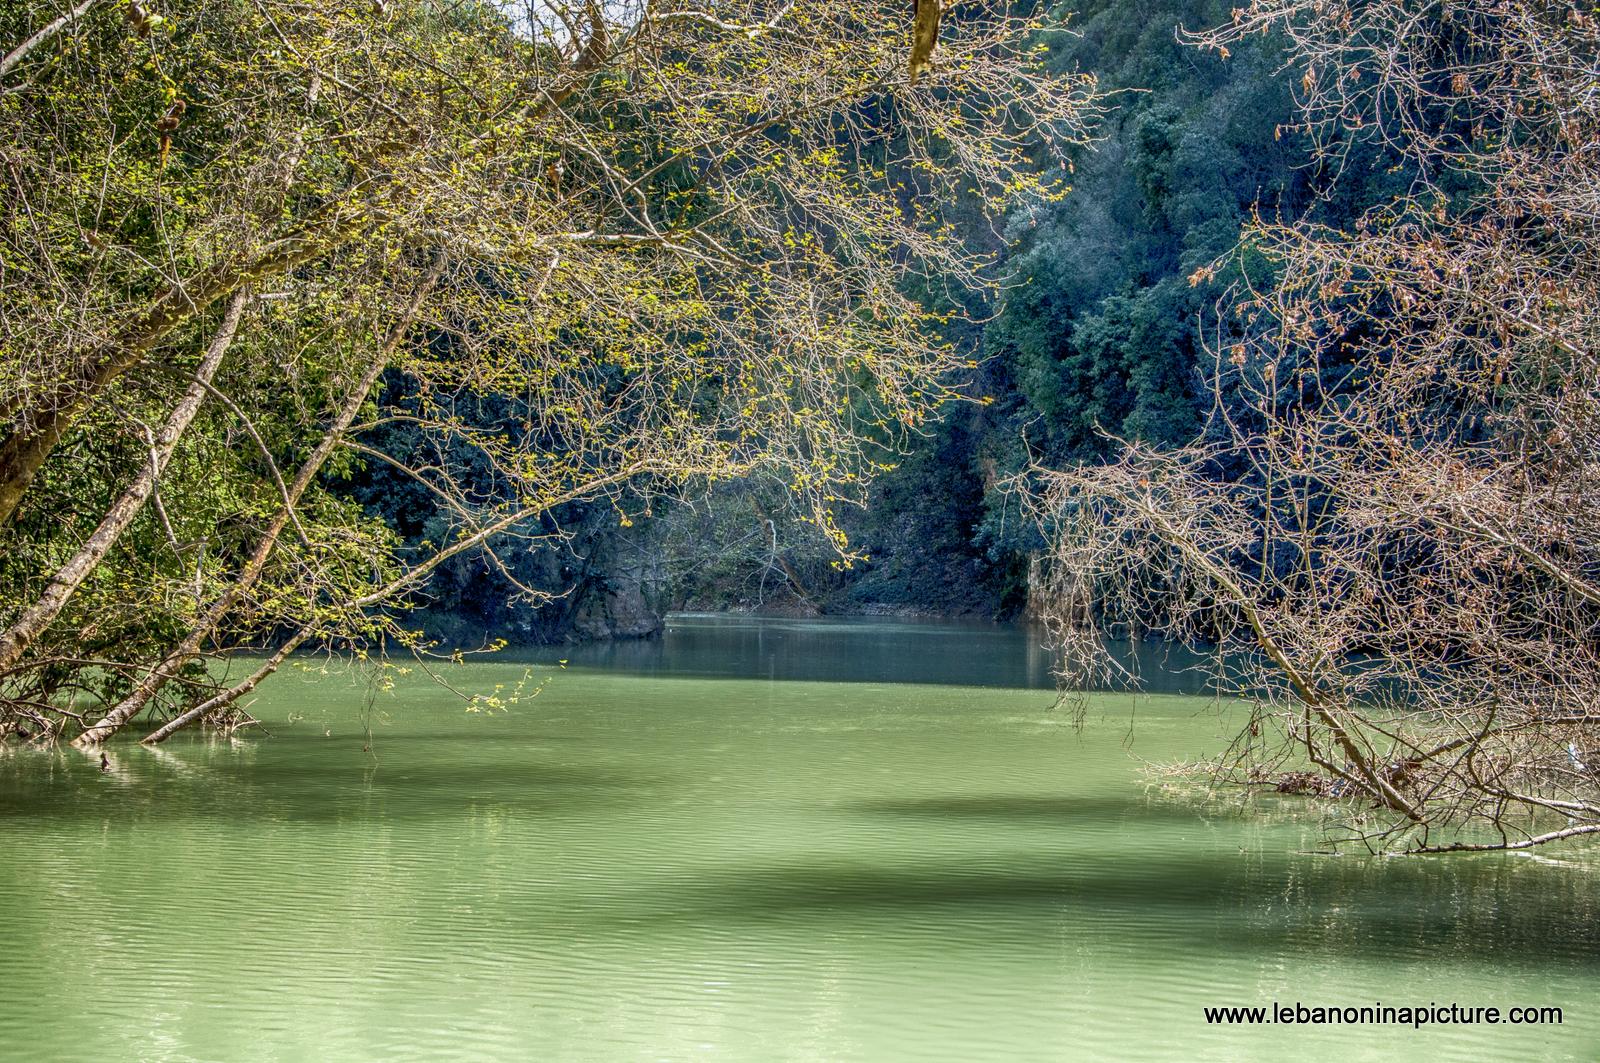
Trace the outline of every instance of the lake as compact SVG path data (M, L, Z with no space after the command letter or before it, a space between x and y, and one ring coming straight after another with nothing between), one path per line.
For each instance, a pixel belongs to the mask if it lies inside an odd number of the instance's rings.
M1320 829L1286 798L1258 814L1173 798L1147 786L1141 765L1216 751L1228 731L1228 708L1202 695L1178 658L1143 652L1151 695L1096 694L1081 731L1055 702L1038 636L1020 628L878 620L795 620L676 616L662 641L499 655L438 672L460 692L539 691L498 713L466 712L459 696L417 671L380 693L359 677L309 661L271 681L253 707L270 736L177 738L157 751L114 744L109 771L77 751L0 750L0 1058L22 1060L1130 1060L1597 1060L1600 1044L1600 849L1430 859L1316 855ZM1561 1025L1207 1025L1203 1007L1287 1004L1561 1006Z

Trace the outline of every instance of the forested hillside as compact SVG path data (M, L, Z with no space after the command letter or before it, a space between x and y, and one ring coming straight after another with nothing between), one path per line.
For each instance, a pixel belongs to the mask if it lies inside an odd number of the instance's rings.
M1188 442L1200 432L1213 399L1202 379L1203 331L1217 324L1214 303L1236 276L1231 266L1201 279L1195 274L1232 251L1251 212L1294 218L1313 210L1341 222L1398 180L1389 161L1370 151L1349 158L1337 174L1317 168L1296 120L1281 38L1257 36L1224 58L1180 41L1178 31L1224 24L1229 4L1188 0L1095 0L1076 9L1074 36L1060 38L1051 56L1056 68L1095 71L1113 104L1096 143L1077 150L1073 192L1060 202L1015 213L1004 234L1014 285L997 300L991 320L960 337L976 361L966 403L958 403L875 484L869 509L845 512L843 522L870 560L841 572L823 543L800 527L778 528L782 566L754 511L721 516L716 542L743 546L706 567L691 555L708 538L702 525L674 560L685 599L695 605L767 604L788 598L801 608L848 611L885 609L998 617L1014 616L1027 606L1029 560L1042 545L1003 484L1034 458L1054 467L1107 455L1112 437L1170 445Z
M1056 64L1097 71L1115 106L1097 144L1079 151L1073 194L1057 205L1018 214L1009 222L1015 281L979 340L983 365L974 393L989 406L952 408L939 433L889 478L858 530L882 558L862 581L877 597L911 606L936 607L953 596L972 611L1005 615L1025 602L1027 558L1039 545L1000 485L1034 456L1055 465L1105 454L1105 433L1166 443L1187 442L1200 428L1209 397L1200 392L1200 331L1225 276L1193 286L1188 277L1232 248L1250 210L1303 211L1311 176L1296 138L1278 132L1293 121L1290 92L1273 71L1283 56L1275 38L1262 39L1224 61L1179 42L1178 27L1198 28L1227 19L1227 4L1178 0L1100 1L1082 7L1073 21L1081 35L1057 50Z
M1071 194L1053 203L1034 202L991 231L974 215L971 235L1007 258L1012 286L986 305L966 303L969 320L952 322L947 334L971 361L959 400L920 433L885 442L868 507L838 506L838 522L865 559L842 565L832 542L792 506L785 485L750 479L719 486L695 505L666 507L623 526L608 503L597 518L574 506L568 517L583 533L520 554L527 577L548 588L573 587L561 600L535 610L519 603L513 580L484 557L462 557L435 582L425 620L454 636L500 628L533 639L642 634L653 625L611 622L617 609L638 619L641 608L758 608L812 612L906 611L1006 618L1027 608L1029 561L1043 545L1003 484L1034 458L1053 466L1105 456L1108 436L1180 445L1199 433L1212 400L1201 381L1202 331L1215 321L1212 304L1235 277L1227 269L1194 284L1195 274L1233 249L1251 212L1294 217L1311 210L1352 215L1388 177L1375 157L1331 175L1318 170L1298 132L1280 38L1260 35L1223 58L1179 40L1181 31L1226 23L1228 4L1190 0L1092 0L1067 14L1072 33L1049 36L1051 66L1058 72L1091 72L1098 78L1110 104L1094 142L1075 148ZM376 469L354 492L415 535L427 501L387 490L388 474ZM1317 204L1314 193L1333 188L1335 200ZM935 308L949 295L919 292Z
M1240 278L1234 248L1252 214L1270 219L1323 218L1337 227L1404 183L1404 165L1380 151L1360 144L1334 168L1319 164L1298 125L1284 42L1274 33L1255 35L1223 56L1181 40L1182 32L1226 24L1230 5L1210 0L1092 0L1067 14L1072 33L1048 35L1051 65L1057 73L1092 72L1108 98L1094 141L1073 148L1071 193L1052 202L1034 201L994 226L976 214L964 219L968 238L1006 258L1009 286L985 303L966 297L943 333L970 361L955 383L963 396L915 434L884 437L868 506L838 504L834 515L861 559L845 562L809 513L795 509L787 484L751 478L720 484L689 504L641 505L570 506L565 519L579 534L536 544L515 556L526 580L567 593L555 602L531 609L505 568L480 555L460 557L433 583L422 619L453 638L496 629L533 640L650 634L649 613L668 608L755 608L805 612L915 612L1007 618L1027 609L1030 563L1043 544L1005 485L1033 459L1052 467L1103 458L1122 440L1179 445L1201 433L1215 400L1204 380L1207 331L1226 326L1216 302ZM411 492L390 492L388 473L376 468L350 489L407 534L418 535L432 504ZM950 293L909 290L932 310L950 308Z

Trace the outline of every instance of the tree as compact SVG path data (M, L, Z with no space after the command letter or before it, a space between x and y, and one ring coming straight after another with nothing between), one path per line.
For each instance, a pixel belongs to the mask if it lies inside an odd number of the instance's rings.
M938 612L954 608L997 617L1015 615L1028 603L1030 560L1043 545L1003 486L1033 458L1056 465L1103 458L1112 450L1099 430L1170 446L1193 439L1208 403L1203 369L1210 362L1194 324L1233 279L1227 271L1197 287L1186 278L1234 246L1253 209L1296 216L1310 209L1343 221L1351 208L1339 198L1314 199L1329 174L1303 165L1305 145L1294 131L1278 128L1295 117L1288 79L1273 76L1286 57L1278 34L1256 35L1227 60L1198 53L1176 39L1178 29L1226 18L1231 5L1210 0L1085 0L1073 6L1073 33L1052 39L1048 61L1055 70L1094 70L1106 104L1092 141L1073 151L1073 193L1057 203L1025 202L1010 214L1001 239L1012 279L961 342L980 363L966 389L988 404L950 404L939 429L913 440L913 452L875 480L871 506L842 520L872 559L849 570L843 589L826 595L828 606L850 609L869 601ZM1394 180L1358 152L1336 190L1357 204L1376 194L1366 186Z
M1206 434L1186 448L1127 445L1113 464L1042 473L1041 513L1053 532L1052 621L1075 673L1100 663L1096 631L1108 622L1153 624L1183 637L1216 640L1216 681L1251 707L1221 772L1241 782L1339 798L1345 835L1375 848L1421 851L1519 849L1600 831L1596 697L1600 690L1600 523L1592 503L1600 393L1600 154L1600 107L1593 89L1600 66L1600 26L1576 5L1475 0L1443 6L1409 0L1355 3L1259 0L1197 42L1224 54L1240 40L1272 29L1287 35L1299 77L1301 125L1320 165L1337 169L1363 144L1397 157L1410 186L1342 226L1258 218L1236 258L1269 263L1267 284L1245 269L1211 335L1213 414Z
M779 475L831 534L830 502L859 490L882 434L919 425L949 392L954 359L906 282L985 287L992 263L949 223L951 212L1061 194L1064 146L1081 133L1092 81L1044 74L1034 47L1045 23L981 3L946 21L930 64L909 71L907 12L861 0L709 7L532 3L520 9L414 0L330 9L271 0L214 0L165 13L107 0L60 14L41 2L13 6L0 20L12 48L3 61L7 191L0 230L5 356L0 368L0 521L6 541L2 725L101 741L155 705L188 723L243 692L217 689L201 658L253 644L272 648L251 686L303 642L369 647L414 639L395 613L434 569L467 551L492 549L564 504L765 470ZM443 540L410 545L331 490L328 478L373 461L405 473L452 515ZM502 404L494 424L464 416L493 397ZM168 426L151 445L140 424Z

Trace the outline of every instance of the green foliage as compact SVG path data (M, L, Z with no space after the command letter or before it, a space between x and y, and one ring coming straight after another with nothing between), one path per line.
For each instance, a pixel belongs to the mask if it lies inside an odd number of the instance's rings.
M27 0L1 15L0 122L6 129L0 222L0 725L83 726L78 742L101 742L150 706L217 713L206 691L168 681L207 656L273 646L268 671L298 644L365 652L418 639L407 617L429 601L503 627L506 597L552 602L619 558L605 553L655 498L762 473L842 565L851 557L837 517L904 434L925 429L962 365L948 334L954 313L994 285L994 246L970 234L1017 202L1055 202L1095 93L1092 78L1050 75L1034 42L1043 25L1000 1L968 4L914 84L908 70L903 13L868 0L759 1L737 9L572 1L532 9L430 0L327 6L280 0L205 0L176 6L93 0L66 19L46 0ZM90 694L99 720L68 708ZM60 662L78 690L53 683Z
M868 602L1004 616L1026 601L1026 555L1040 547L1034 529L1009 506L1002 483L1034 459L1057 463L1094 460L1108 451L1107 435L1167 444L1185 443L1201 430L1212 398L1201 387L1202 320L1232 273L1217 273L1195 286L1189 278L1232 249L1253 210L1294 212L1310 200L1302 146L1277 129L1293 117L1290 90L1272 74L1282 49L1267 37L1224 61L1189 48L1175 38L1179 26L1200 27L1227 18L1225 4L1158 0L1129 3L1094 0L1073 15L1074 34L1047 37L1053 69L1094 71L1113 103L1096 141L1074 153L1071 194L1054 203L1035 202L1012 214L1004 235L1011 279L987 328L954 333L950 339L983 361L968 394L982 405L959 403L879 481L869 510L844 521L871 560L829 600L846 608Z
M1008 364L1022 400L1013 423L1029 425L1029 440L1038 455L1054 462L1094 459L1106 452L1106 435L1170 444L1187 442L1199 429L1208 398L1200 393L1201 317L1226 277L1191 286L1189 276L1230 250L1252 209L1295 212L1307 197L1294 144L1274 134L1293 115L1287 87L1271 76L1277 45L1269 38L1225 61L1195 52L1175 39L1175 30L1227 17L1222 5L1166 2L1090 4L1080 15L1081 37L1059 52L1056 61L1099 70L1118 103L1100 144L1080 156L1074 196L1047 212L1031 211L1013 220L1014 262L1022 286L1011 292L987 337L989 350Z
M1277 72L1286 52L1279 37L1264 34L1241 44L1225 59L1181 42L1178 32L1227 22L1228 4L1188 0L1093 1L1081 7L1073 21L1079 35L1052 38L1051 61L1057 69L1092 69L1114 104L1096 142L1076 152L1072 195L1052 205L1033 204L1013 213L1006 233L1012 280L980 342L987 359L972 392L988 405L976 411L960 405L880 483L869 518L853 523L876 558L844 599L862 596L938 609L980 600L995 616L1014 612L1026 599L1027 559L1042 543L1001 486L1035 460L1054 468L1103 460L1124 440L1179 447L1205 431L1214 405L1243 412L1231 393L1212 394L1205 372L1234 338L1215 310L1222 293L1242 280L1270 284L1272 266L1238 241L1253 218L1317 217L1344 223L1404 185L1409 173L1376 144L1349 152L1336 172L1314 161L1306 139L1291 128L1296 116L1291 83ZM965 572L965 578L929 582L911 574L934 568ZM1333 359L1324 370L1332 381L1349 368ZM958 542L947 533L956 525L969 530Z

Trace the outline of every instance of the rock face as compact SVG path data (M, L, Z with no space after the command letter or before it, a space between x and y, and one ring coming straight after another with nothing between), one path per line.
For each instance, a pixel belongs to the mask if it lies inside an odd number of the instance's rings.
M667 602L667 570L655 536L636 527L596 539L589 567L599 575L574 590L575 603L563 637L568 641L614 639L652 638L662 633Z
M501 543L496 556L520 585L551 594L547 601L533 604L485 555L465 556L437 571L427 590L426 605L411 616L432 637L451 647L475 647L501 639L521 645L655 637L663 631L668 592L667 571L660 535L644 519L629 527L620 526L613 509L597 507L563 528L564 536Z

